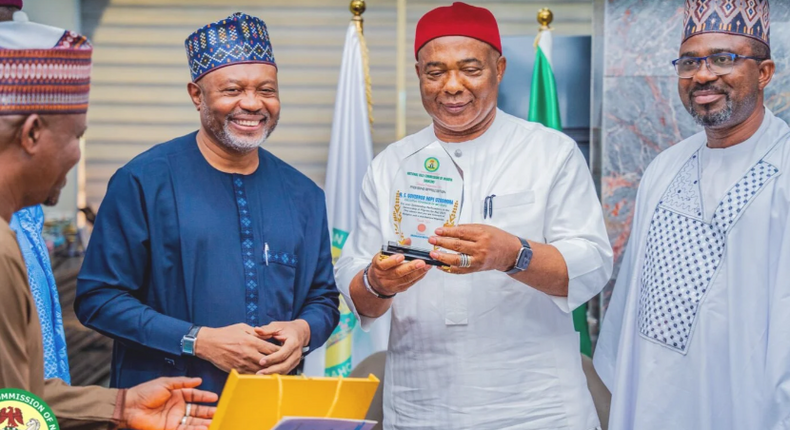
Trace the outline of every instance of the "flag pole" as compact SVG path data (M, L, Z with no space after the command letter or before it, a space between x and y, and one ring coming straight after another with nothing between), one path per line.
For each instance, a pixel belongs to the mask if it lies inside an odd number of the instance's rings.
M363 32L363 21L362 15L366 9L366 5L364 0L351 0L349 8L353 15L352 19L356 24L361 32Z
M406 135L406 104L407 100L406 89L406 69L407 65L406 54L407 49L406 44L407 18L407 0L397 0L396 51L396 97L396 140L403 139Z
M374 121L373 114L373 109L372 88L370 75L369 56L368 50L364 34L364 20L362 16L366 9L366 5L365 0L351 0L349 8L353 16L352 20L355 24L358 30L361 49L364 73L366 97L367 102L369 123L372 127Z
M540 25L538 33L534 43L534 47L537 48L541 35L544 31L548 31L552 30L550 26L551 22L553 22L553 12L547 8L543 8L538 11L537 17L537 21Z
M560 130L562 129L553 66L551 62L552 54L551 31L553 30L550 26L554 18L552 10L543 7L537 14L537 21L540 26L535 40L536 58L536 66L533 75L533 83L531 91L530 110L529 120L539 122L546 126ZM584 355L591 356L591 340L587 318L587 303L572 311L572 315L575 329L580 333L580 350ZM548 39L541 39L544 35ZM542 89L543 93L537 93Z
M366 8L365 0L352 0L349 5L352 17L347 29L341 66L329 147L326 188L328 219L331 236L333 264L337 260L355 222L361 183L372 156L371 128L372 120L372 106L368 54L363 31L363 14ZM348 376L352 370L353 332L358 323L352 311L341 295L339 306L339 321L326 343L324 351L323 369L315 369L312 363L310 371L328 376ZM369 121L361 121L366 109ZM321 362L313 359L317 365Z

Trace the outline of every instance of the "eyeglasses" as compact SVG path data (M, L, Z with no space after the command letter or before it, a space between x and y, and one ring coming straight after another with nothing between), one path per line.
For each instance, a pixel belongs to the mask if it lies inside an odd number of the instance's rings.
M736 60L741 59L750 59L758 61L764 61L767 59L757 57L745 56L729 53L719 53L703 57L682 57L672 61L678 77L685 79L692 78L699 70L703 61L704 61L709 71L719 76L728 74L732 72Z

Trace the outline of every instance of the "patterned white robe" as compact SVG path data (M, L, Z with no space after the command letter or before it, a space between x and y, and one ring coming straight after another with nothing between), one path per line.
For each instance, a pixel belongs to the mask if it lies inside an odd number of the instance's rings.
M706 144L705 133L697 134L660 154L647 169L639 189L631 237L603 325L594 359L597 371L613 393L610 422L610 430L692 429L697 430L765 430L790 428L790 173L790 127L766 109L766 117L757 135L748 166L722 198L712 201L701 181L700 149ZM717 204L711 218L704 217L706 204Z

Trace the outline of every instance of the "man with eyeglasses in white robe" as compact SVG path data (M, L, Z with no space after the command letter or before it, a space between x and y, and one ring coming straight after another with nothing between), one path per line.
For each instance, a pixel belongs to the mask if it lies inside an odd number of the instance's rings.
M632 233L602 329L594 359L596 370L613 394L609 429L775 430L790 428L790 191L790 127L764 106L764 90L774 75L776 65L770 60L768 0L746 2L687 0L681 57L673 62L677 71L679 95L686 109L705 130L664 151L649 165L638 190Z

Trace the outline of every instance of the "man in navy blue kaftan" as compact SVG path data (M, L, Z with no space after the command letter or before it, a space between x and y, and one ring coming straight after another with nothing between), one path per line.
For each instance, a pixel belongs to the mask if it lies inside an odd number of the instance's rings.
M201 130L156 146L135 158L113 176L101 207L78 283L76 310L82 323L115 339L111 385L124 388L164 375L202 376L204 389L220 393L231 368L247 374L292 373L305 353L324 344L338 322L338 294L333 276L324 194L311 180L260 147L277 124L280 109L276 67L266 26L260 19L239 13L197 30L185 41L193 81L188 84L188 92L201 117Z

